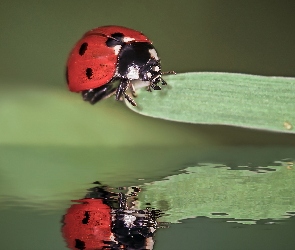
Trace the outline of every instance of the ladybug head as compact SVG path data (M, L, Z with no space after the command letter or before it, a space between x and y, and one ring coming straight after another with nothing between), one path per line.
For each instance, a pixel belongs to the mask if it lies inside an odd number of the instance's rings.
M152 57L146 64L142 66L139 72L140 79L144 81L149 81L154 84L155 84L159 83L162 79L161 78L162 73L161 68L160 60Z
M149 81L153 85L155 85L160 82L164 83L163 82L161 76L162 75L161 66L160 60L156 51L152 44L148 42L130 42L132 43L127 43L123 45L120 52L118 56L117 75L120 78L131 80L139 79L145 81Z

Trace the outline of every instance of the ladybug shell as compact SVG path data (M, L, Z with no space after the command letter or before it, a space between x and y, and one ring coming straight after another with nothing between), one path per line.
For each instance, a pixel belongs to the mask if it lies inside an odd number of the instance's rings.
M152 42L144 35L138 31L119 26L102 26L89 31L77 43L71 52L67 62L67 80L70 91L78 92L99 87L112 81L115 77L118 58L117 53L113 47L108 47L106 43L109 38L113 39L112 34L120 33L123 34L123 43L140 42Z
M70 207L64 217L62 230L63 236L67 244L69 249L83 249L87 250L96 249L102 249L105 245L102 241L110 241L111 233L111 210L109 206L103 203L103 199L83 199L79 200L75 200L75 202L79 202L79 204L75 204Z

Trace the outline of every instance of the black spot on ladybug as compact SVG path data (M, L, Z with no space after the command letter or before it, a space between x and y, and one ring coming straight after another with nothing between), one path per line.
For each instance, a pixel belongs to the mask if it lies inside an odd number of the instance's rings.
M111 38L112 37L117 40L119 41L119 40L123 41L123 37L124 37L123 33L118 32L116 33L111 34Z
M84 55L85 51L86 52L88 45L88 43L84 42L86 43L84 43L80 46L79 53L81 56Z
M75 239L75 247L76 249L80 249L81 250L87 248L85 246L85 242L78 239Z
M110 35L112 36L108 38L106 42L106 45L109 47L113 47L117 45L122 45L124 43L123 40L124 35L121 33L114 33Z
M85 211L84 216L86 217L84 218L83 218L82 222L83 224L87 224L90 218L90 216L89 211Z
M93 75L93 72L92 68L87 68L86 71L86 75L88 79L91 79Z

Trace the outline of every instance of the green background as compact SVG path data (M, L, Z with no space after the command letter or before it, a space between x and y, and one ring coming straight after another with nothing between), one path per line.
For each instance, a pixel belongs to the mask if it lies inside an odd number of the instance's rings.
M6 208L15 203L20 207L27 206L53 210L55 221L26 210L22 212L6 209L1 215L3 223L1 227L4 249L60 249L63 242L58 231L60 218L71 199L82 197L90 182L98 180L113 186L140 184L139 177L146 181L157 180L185 167L200 162L211 162L236 165L249 163L265 165L284 158L294 158L295 136L221 126L190 125L158 120L140 116L129 110L123 103L117 102L112 98L92 106L82 101L80 95L68 92L65 81L65 65L68 54L74 44L87 30L99 26L112 24L130 27L141 31L151 39L160 54L164 71L173 70L177 72L200 71L218 71L294 77L295 53L294 13L295 2L242 1L76 1L4 1L0 3L0 188L1 207ZM241 244L243 237L250 240L251 234L246 232L234 240L224 237L227 245ZM185 235L186 230L173 224L171 235ZM33 246L29 236L36 233L36 227L42 227ZM186 242L184 248L188 249L198 243L192 239ZM294 227L294 222L279 231L283 234ZM271 244L276 250L285 239L279 238L276 245ZM167 249L172 249L164 235L161 250L167 241ZM20 224L34 222L24 230ZM210 245L203 241L204 249L210 249ZM218 233L231 233L232 228L227 231L223 229ZM46 241L51 242L48 246L41 245ZM164 234L170 234L168 229Z

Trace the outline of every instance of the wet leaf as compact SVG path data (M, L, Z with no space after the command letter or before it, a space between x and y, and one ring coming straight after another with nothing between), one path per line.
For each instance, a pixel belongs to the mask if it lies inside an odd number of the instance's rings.
M138 106L134 107L127 103L128 107L139 114L167 120L189 123L204 124L215 124L236 126L257 129L291 133L295 133L294 127L295 121L295 78L277 77L270 77L229 73L187 73L168 76L164 79L168 82L168 86L163 86L161 91L154 91L151 93L142 89L138 89L138 96L136 99Z
M143 192L140 196L143 207L146 202L150 202L152 207L156 207L162 210L166 215L161 219L166 222L177 223L184 219L205 216L211 218L225 218L230 222L236 222L246 224L254 224L259 220L276 220L291 217L295 210L295 201L291 198L295 196L294 182L295 175L293 161L276 161L268 166L251 165L247 166L232 165L231 167L223 164L212 164L208 163L186 168L178 174L166 177L162 181L157 181L144 185Z

